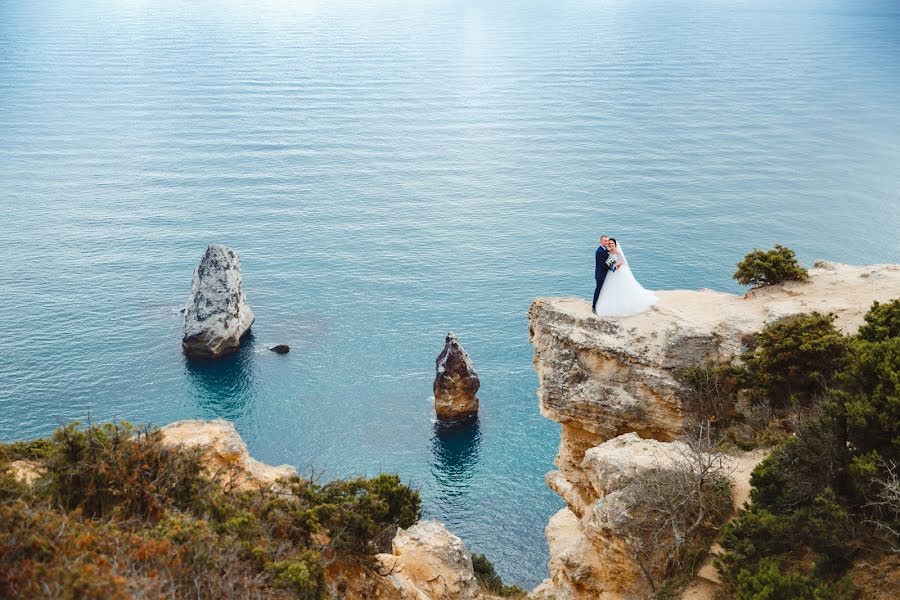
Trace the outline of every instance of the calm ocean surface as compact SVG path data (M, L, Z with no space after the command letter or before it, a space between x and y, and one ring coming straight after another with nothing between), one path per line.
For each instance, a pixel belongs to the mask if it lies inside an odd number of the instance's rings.
M393 471L422 491L426 514L446 522L474 551L486 553L509 581L532 587L546 576L545 522L563 503L543 484L558 442L558 426L539 416L525 314L532 298L547 295L591 295L594 241L604 231L622 240L638 277L646 287L738 289L729 279L736 261L754 245L790 244L808 265L816 257L860 263L900 261L900 5L893 0L451 1L434 2L241 0L1 0L0 5L0 277L4 339L0 357L0 441L39 436L74 418L164 423L187 418L232 418L257 458L335 477ZM193 269L208 243L228 243L242 256L248 298L257 316L253 340L239 354L214 364L187 364L181 353L179 308L187 298ZM448 330L456 331L482 376L479 428L447 437L435 434L431 396L434 362ZM277 342L294 347L286 357L265 350Z

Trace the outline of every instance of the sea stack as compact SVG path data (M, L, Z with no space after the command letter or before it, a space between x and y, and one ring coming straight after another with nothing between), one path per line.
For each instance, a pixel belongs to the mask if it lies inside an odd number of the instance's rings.
M442 421L458 421L477 415L479 403L476 393L481 385L471 360L453 333L448 332L443 350L436 359L436 373L434 384L435 407L437 418Z
M247 304L242 284L241 264L237 253L223 245L209 245L193 276L191 295L184 311L184 335L182 343L185 353L194 357L216 358L236 351L254 321L253 312Z

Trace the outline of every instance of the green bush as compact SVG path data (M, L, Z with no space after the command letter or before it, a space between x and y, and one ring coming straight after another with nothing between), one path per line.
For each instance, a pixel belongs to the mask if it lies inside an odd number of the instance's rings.
M734 416L737 394L746 379L746 370L728 363L721 363L714 361L708 361L683 370L680 378L690 389L690 393L685 403L684 410L690 420L699 422L706 419L722 422Z
M492 594L504 597L519 598L523 598L528 594L521 587L514 585L505 585L500 576L496 572L494 565L484 554L472 554L472 560L473 568L476 579L482 589Z
M135 428L128 424L91 426L80 429L77 423L57 429L43 462L46 472L39 483L68 510L79 509L91 517L107 516L113 510L121 512L123 517L159 518L168 507L186 508L205 497L213 484L205 475L198 451L170 448L161 444L162 433L157 429Z
M841 580L833 584L827 583L818 583L808 576L795 572L783 573L777 561L767 560L756 570L742 569L737 576L737 584L732 597L736 600L852 600L857 597L857 592L849 580Z
M61 428L44 444L40 464L45 473L30 488L14 480L5 461L0 458L0 598L23 599L51 597L105 600L150 597L213 599L226 598L323 600L326 596L325 561L364 568L374 567L374 554L383 548L398 527L409 527L420 517L419 493L403 485L397 476L386 475L320 484L295 477L279 482L275 489L240 491L208 479L197 451L163 446L160 431L123 424Z
M44 438L40 438L35 440L14 442L7 444L0 444L0 461L31 460L40 460L44 458L52 446L51 440Z
M771 323L756 335L757 347L745 360L748 380L756 393L776 407L806 404L826 391L832 384L837 374L846 364L849 340L833 326L835 315L824 315L814 312L794 316Z
M720 542L725 551L717 562L727 597L760 599L791 598L854 598L856 593L846 573L859 558L876 560L886 552L896 552L900 513L896 495L900 457L900 339L897 325L898 301L882 304L875 303L866 316L866 323L855 338L846 338L834 329L831 316L803 315L771 325L758 335L759 346L745 363L758 395L779 402L809 401L818 413L756 467L751 477L751 506L726 527Z
M797 435L789 438L760 463L752 472L750 481L752 488L750 497L753 505L760 506L779 514L789 513L799 506L810 503L827 488L837 485L845 469L846 461L845 451L839 446L840 432L834 420L820 419L806 424Z
M836 395L836 410L846 422L847 438L860 455L876 451L882 458L900 461L900 336L876 342L858 341L851 346L853 359L839 377L840 393Z
M865 323L858 332L858 337L863 340L874 342L900 337L900 298L882 304L876 301L865 316Z
M808 278L808 271L799 265L794 251L777 243L772 250L766 251L755 249L746 255L742 261L737 264L738 269L732 277L742 285L750 285L757 287L776 284L786 280L804 280Z

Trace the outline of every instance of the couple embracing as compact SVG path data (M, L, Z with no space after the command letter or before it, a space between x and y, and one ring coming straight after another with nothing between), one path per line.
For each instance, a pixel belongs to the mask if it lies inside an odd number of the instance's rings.
M600 239L598 248L595 253L595 276L596 286L593 297L592 307L594 314L605 316L626 316L636 314L646 310L658 300L653 291L645 290L635 278L616 239L603 235Z

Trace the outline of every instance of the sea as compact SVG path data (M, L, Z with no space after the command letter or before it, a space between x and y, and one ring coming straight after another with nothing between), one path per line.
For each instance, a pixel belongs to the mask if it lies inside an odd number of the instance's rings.
M603 232L619 239L641 284L650 289L706 288L739 293L734 266L748 250L786 243L808 267L818 258L860 264L900 261L900 2L885 0L0 0L0 442L43 436L71 420L164 424L181 419L233 420L254 457L324 479L392 472L421 492L425 517L445 522L474 552L487 554L507 582L532 587L548 575L544 525L564 502L543 483L558 446L559 425L540 416L526 314L532 299L547 296L592 296L593 250ZM215 362L187 361L181 350L181 315L198 261L211 243L230 245L241 257L247 298L258 319L239 353ZM447 432L435 424L432 391L435 361L448 331L456 332L481 377L479 422ZM283 357L267 349L283 342L292 347Z

